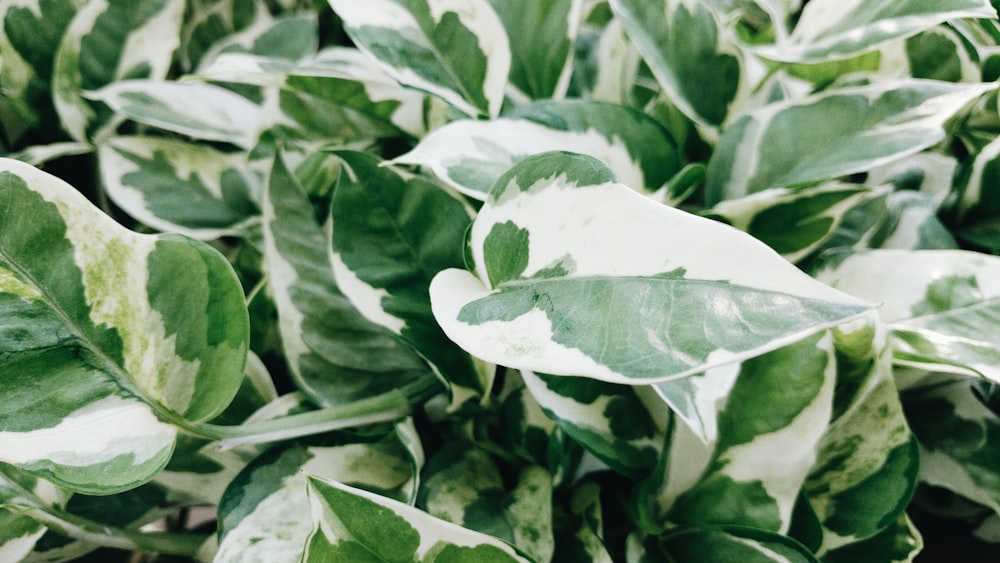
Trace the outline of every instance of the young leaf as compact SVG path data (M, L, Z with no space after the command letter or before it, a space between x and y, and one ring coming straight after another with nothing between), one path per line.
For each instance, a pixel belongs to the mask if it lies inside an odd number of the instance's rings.
M706 181L706 196L710 204L747 195L771 188L794 187L820 182L871 168L914 153L933 145L944 138L943 126L948 119L976 98L995 87L986 84L957 85L932 81L906 80L879 84L830 90L804 99L774 103L741 115L725 130L709 163Z
M131 2L100 1L86 2L75 15L62 38L57 52L52 80L53 98L63 127L74 140L84 142L100 134L109 116L84 98L84 92L106 86L120 80L141 78L158 79L165 77L170 67L173 52L179 44L179 31L184 7L182 3L165 0L139 0Z
M9 406L0 420L0 459L74 490L105 493L131 488L149 479L167 463L177 430L157 417L183 424L209 419L224 410L240 386L247 350L248 324L242 289L226 259L208 246L176 235L138 235L118 226L67 184L24 163L4 159L0 165L0 301L5 321L0 329L4 403ZM188 272L182 280L173 275L178 271Z
M439 97L470 116L483 115L495 118L500 112L511 64L510 46L501 21L487 0L469 0L459 3L448 0L373 0L362 3L345 0L328 0L331 6L344 23L344 29L359 48L376 58L391 76L403 84Z
M538 102L522 107L503 118L489 122L466 120L452 122L430 133L411 151L397 158L393 162L427 166L440 178L468 196L483 200L495 182L511 165L530 155L552 150L562 150L589 155L603 161L627 185L649 192L659 189L679 168L679 155L675 144L667 131L649 116L626 107L604 103L574 100Z
M278 311L280 332L287 363L297 387L322 406L339 404L397 388L427 372L427 367L419 355L392 333L362 316L337 287L322 228L317 222L313 208L301 186L279 156L274 163L265 190L263 215L266 260L270 286Z
M521 94L531 99L561 99L565 96L573 66L575 42L581 19L582 0L489 0L502 22L509 38L512 57L510 76L511 85L519 90Z
M996 330L1000 323L1000 259L968 251L909 251L877 250L852 255L817 274L820 279L869 302L880 304L880 313L892 331L894 361L899 364L984 377L1000 382L1000 336Z
M757 240L730 227L655 203L614 181L610 170L590 157L548 152L521 161L498 181L472 227L470 243L477 274L449 269L436 275L430 289L434 313L447 335L472 354L493 363L559 375L580 375L617 383L652 383L695 373L766 352L866 313L863 304L808 277Z
M847 5L836 0L814 0L806 4L789 40L772 46L754 48L757 54L778 61L811 63L845 58L865 52L891 41L911 36L948 20L964 18L996 18L996 12L987 0L957 0L946 4L930 3L920 0L856 0Z
M693 122L715 128L720 127L747 94L747 79L741 52L728 36L712 3L683 0L612 0L611 5L616 15L622 22L629 36L668 97Z
M305 443L273 448L252 462L233 480L219 504L220 528L220 546L214 562L266 561L270 563L296 563L302 559L306 539L313 527L307 495L307 474L332 479L379 493L400 501L408 501L415 496L418 470L401 440L401 434L411 432L403 427L394 432L372 438L337 434L312 439Z
M356 562L379 560L388 561L438 563L457 563L461 561L480 561L493 563L520 562L526 563L531 560L519 555L512 547L497 539L438 519L420 510L385 497L314 476L307 476L314 523L314 528L306 547L302 562L338 560Z
M146 225L162 231L175 232L203 240L239 235L247 227L247 223L258 219L257 199L260 191L261 180L248 171L246 156L238 153L223 153L212 148L161 137L123 136L110 138L99 146L98 155L103 186L114 203L133 217Z

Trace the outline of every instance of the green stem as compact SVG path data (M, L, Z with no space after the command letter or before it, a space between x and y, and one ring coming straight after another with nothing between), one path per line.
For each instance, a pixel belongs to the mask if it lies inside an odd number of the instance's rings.
M421 404L442 390L440 382L432 375L427 375L403 387L374 396L339 405L258 422L253 422L235 426L222 426L205 423L185 426L195 433L207 438L220 441L220 449L227 449L244 444L269 442L311 435L334 430L381 422L393 421L411 414L413 406Z

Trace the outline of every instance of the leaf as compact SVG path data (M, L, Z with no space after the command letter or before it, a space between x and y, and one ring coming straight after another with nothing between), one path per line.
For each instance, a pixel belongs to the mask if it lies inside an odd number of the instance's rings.
M932 81L902 80L874 85L834 89L804 98L771 104L743 114L732 122L723 133L708 165L706 184L706 197L710 205L772 188L799 187L866 170L918 152L944 139L943 126L948 119L979 96L993 88L985 84L957 85Z
M764 353L864 314L868 310L857 301L812 280L758 241L738 230L655 203L612 180L611 172L593 158L549 152L521 161L499 180L472 227L469 240L477 274L452 269L437 274L431 285L432 308L446 334L474 356L500 365L558 375L578 375L624 384L653 383L691 374ZM649 241L672 241L650 246Z
M427 166L440 178L466 195L482 201L496 180L512 165L530 155L552 150L561 150L585 154L603 161L627 185L649 192L657 190L680 168L678 150L669 134L656 121L642 113L623 106L578 100L537 102L521 108L500 119L489 122L466 120L452 122L430 133L411 151L397 158L392 162Z
M728 115L738 108L747 94L746 78L742 54L729 37L711 3L688 0L612 0L611 7L667 96L686 116L696 123L718 128L727 120Z
M291 444L271 449L251 463L233 480L219 504L220 526L220 546L214 561L225 562L266 561L273 563L297 563L303 555L305 537L310 533L314 524L308 508L307 475L326 477L405 501L415 495L417 473L407 450L401 443L401 433L409 430L400 428L384 435L365 438L342 433L312 439L302 444Z
M575 42L581 19L582 0L489 0L502 22L509 38L512 58L511 62L510 83L530 99L561 99L565 96L573 66ZM545 37L545 42L537 39Z
M209 147L160 137L142 136L123 136L109 138L99 148L98 156L103 185L113 202L134 218L160 231L175 232L203 240L210 240L225 236L239 236L259 215L258 202L261 181L250 170L245 156L238 153L224 153Z
M241 381L247 350L248 324L243 292L230 266L220 254L202 243L174 235L139 235L126 230L101 213L71 186L22 162L4 159L0 165L0 302L5 322L0 330L0 358L5 376L0 386L7 408L0 420L0 459L77 491L104 494L131 488L149 479L167 463L177 429L158 418L185 424L206 420L220 413L235 395ZM179 270L188 273L183 279L173 275Z
M316 220L313 208L301 186L280 157L275 159L265 190L263 215L266 263L270 286L278 312L278 324L287 364L297 387L319 404L328 406L347 402L397 388L427 372L427 366L418 355L394 334L362 316L337 287L327 249L326 236Z
M841 183L832 183L803 189L776 188L755 193L741 198L722 201L704 213L707 217L720 220L751 235L765 243L791 262L798 262L820 247L834 232L847 212L873 195L873 190L860 185Z
M731 526L719 528L684 528L666 535L657 542L659 548L669 561L680 563L725 563L736 561L751 563L814 563L819 562L806 548L786 536L753 528Z
M487 0L473 0L457 3L446 0L381 0L359 3L346 0L329 0L331 7L343 21L345 31L360 49L377 59L384 69L400 83L437 96L469 116L484 115L494 118L499 114L511 65L510 47L501 21Z
M420 510L385 497L314 476L308 476L309 492L313 512L314 528L306 547L302 562L336 560L357 562L377 560L390 561L419 561L429 563L456 563L463 561L498 563L529 560L519 555L513 548L497 539L435 518Z
M892 331L894 360L898 364L983 377L1000 382L1000 341L995 328L1000 325L1000 287L995 281L1000 270L1000 258L966 251L908 251L878 250L853 255L819 272L817 277L867 301L880 304L880 312Z
M105 109L93 107L83 96L84 92L106 86L125 79L159 79L165 77L169 69L173 52L179 44L179 33L184 5L166 0L142 0L131 2L100 0L84 4L73 18L61 40L56 56L52 81L53 99L63 127L74 140L84 142L100 136L109 119Z
M262 131L270 125L268 116L260 106L238 94L218 86L193 82L175 82L155 80L122 80L88 93L87 98L103 102L122 115L135 121L201 140L226 142L247 150L254 147Z
M823 554L823 563L910 563L922 550L924 544L918 530L904 513L895 523L871 538Z
M266 28L271 18L266 6L253 0L212 0L190 3L182 25L181 34L181 43L176 54L184 71L189 72L196 68L200 63L210 62L217 53L233 42L238 40L243 33L248 32L254 34Z
M816 62L850 57L876 48L888 42L909 37L948 20L967 18L996 18L996 12L987 0L960 0L943 5L916 0L900 0L855 1L848 5L834 0L813 0L804 6L800 17L788 41L772 46L754 48L754 52L764 57L784 62Z
M1000 513L1000 490L996 488L1000 431L1000 418L982 400L976 385L968 381L957 382L911 391L904 395L904 408L911 427L921 446L920 480L927 484L946 488Z
M780 533L788 532L799 491L816 460L816 449L827 428L831 413L837 368L831 336L820 334L744 362L737 378L718 414L718 438L715 444L712 462L696 484L676 498L663 518L682 525L695 526L728 524L749 526Z
M645 476L655 467L664 439L663 429L657 420L666 415L645 405L643 399L648 399L639 387L609 383L582 377L564 376L560 377L523 371L526 386L545 413L568 435L595 456L620 473L637 479Z

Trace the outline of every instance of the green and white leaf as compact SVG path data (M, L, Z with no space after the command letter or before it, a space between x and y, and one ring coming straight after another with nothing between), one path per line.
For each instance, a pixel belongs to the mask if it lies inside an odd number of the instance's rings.
M23 163L5 159L0 162L0 197L4 202L0 216L0 297L5 321L0 327L4 377L0 387L7 408L0 422L0 460L79 492L108 493L133 487L149 479L167 463L177 429L159 418L186 425L219 415L235 394L242 378L247 349L248 325L243 293L231 267L218 252L201 243L175 235L138 235L118 226L65 182ZM173 273L186 271L191 275L179 281Z
M874 536L864 540L824 553L822 559L824 563L857 563L871 561L894 563L912 563L917 555L922 552L924 545L920 532L907 515L903 513L897 521Z
M362 118L372 121L369 127L377 131L388 125L415 137L423 136L426 131L423 114L425 96L417 91L405 88L389 76L368 57L356 49L332 46L298 62L275 57L264 57L243 53L225 53L220 55L209 65L200 71L197 77L209 80L278 87L294 92L322 99L334 106L331 111L345 112L345 121L357 121L359 127L364 124ZM348 110L356 112L355 118Z
M545 468L535 465L524 466L517 477L517 484L507 491L499 469L487 453L466 443L452 442L430 458L424 472L417 505L433 517L502 539L516 546L535 561L550 561L553 551L553 489L552 476Z
M192 72L202 64L210 64L215 57L235 43L238 45L247 43L242 38L246 36L255 36L268 29L273 19L265 4L251 0L202 0L189 2L180 33L181 42L176 55L183 71Z
M658 539L650 551L657 551L667 561L679 563L726 563L736 561L751 563L819 563L812 553L796 541L786 536L771 532L747 527L723 527L682 528Z
M267 181L263 209L264 240L268 281L278 312L278 325L286 361L296 386L320 405L340 404L397 388L427 372L428 368L419 355L389 330L366 319L338 288L327 247L327 236L316 220L314 209L301 185L284 163L283 158L277 157Z
M633 99L632 90L638 75L641 57L629 39L620 19L614 18L604 26L589 31L581 30L577 42L578 53L575 59L575 68L572 85L586 99L630 106Z
M0 512L0 560L14 562L20 561L33 551L37 542L48 531L45 526L30 516L25 514L24 508L39 503L56 506L64 504L69 494L46 481L8 470L0 476Z
M73 140L84 142L100 136L114 124L104 108L96 107L85 97L85 92L110 85L125 79L160 79L166 76L170 67L173 51L179 46L179 33L184 10L184 4L167 0L140 0L124 3L96 0L85 3L75 15L61 39L56 56L52 79L53 100L63 127Z
M871 241L879 248L908 250L957 249L958 244L954 237L938 216L938 209L932 195L906 190L891 192L886 200L887 208L883 224L879 230L879 236Z
M221 563L227 562L296 563L301 560L306 538L314 527L307 495L307 475L324 477L376 492L406 503L415 496L418 474L408 450L402 442L401 433L412 433L412 428L399 428L378 439L359 440L346 435L331 435L325 438L314 438L305 443L273 448L254 461L233 480L219 504L220 530L220 545L214 561Z
M331 7L343 21L345 31L359 48L379 61L388 74L403 84L439 97L469 116L483 115L494 118L500 113L511 65L510 45L501 20L487 0L466 0L459 2L452 0L374 0L362 3L345 0L329 0Z
M805 98L774 103L742 114L726 128L709 162L706 181L706 197L710 205L772 188L795 187L818 183L869 169L918 152L941 141L945 137L944 124L953 116L981 95L996 87L988 84L954 84L932 81L906 79L870 85L832 89Z
M916 445L903 414L898 393L893 381L890 352L885 327L875 314L870 317L833 330L838 362L832 419L818 449L818 459L805 484L803 491L821 526L820 555L872 537L894 525L905 509L916 485L918 458Z
M105 103L122 116L135 121L200 140L225 142L244 149L254 148L262 130L284 119L277 111L259 105L236 93L222 87L204 83L149 80L122 80L88 93L86 97Z
M557 532L562 532L557 539L554 561L589 561L593 563L612 563L613 560L604 542L604 521L602 513L601 486L594 481L584 480L574 484L569 504L569 514L562 517L569 519Z
M651 117L627 107L598 102L578 101L544 101L522 107L503 118L491 121L458 120L432 131L411 151L393 160L397 163L421 165L430 168L438 177L468 196L484 201L492 186L508 168L529 155L556 150L586 154L604 162L624 184L646 192L655 192L680 168L678 150L668 132Z
M596 457L620 473L635 478L644 477L655 468L665 437L665 422L669 414L648 388L616 384L583 377L558 376L522 371L525 385L546 415L555 421L557 426Z
M377 560L437 563L465 561L514 562L527 562L531 560L522 556L512 547L498 539L436 518L416 508L382 496L314 476L307 476L314 523L313 531L307 542L302 562L339 560L357 562Z
M729 116L739 111L749 95L749 84L742 54L712 4L693 0L611 0L611 7L669 99L693 122L711 128L720 128Z
M114 203L140 222L161 231L181 233L204 241L226 236L238 236L251 226L259 222L258 200L261 189L261 179L250 172L246 156L241 153L225 153L209 147L163 137L141 136L110 137L98 149L101 178L108 195Z
M995 485L1000 438L1000 418L980 399L975 385L968 381L959 381L950 384L912 391L904 396L904 406L912 429L920 444L920 480L930 485L943 487L1000 513L1000 493Z
M517 89L520 97L537 100L546 99L562 99L568 89L573 66L576 37L582 20L582 0L489 0L503 24L509 39L512 57L510 75L511 86Z
M480 369L467 354L450 341L434 320L430 305L429 286L434 275L443 270L463 266L462 251L472 212L459 200L434 183L387 167L376 157L362 152L342 151L337 154L346 166L335 186L330 208L330 261L339 287L365 317L398 335L430 362L441 376L455 386L467 390L451 389L456 399L469 393L477 397L486 396L492 378ZM434 226L433 236L427 237L429 224Z
M729 199L721 202L704 212L707 217L720 220L757 238L775 250L790 262L798 262L813 252L827 241L841 222L846 213L873 195L873 190L859 185L833 182L816 187L796 190L788 188L769 189L736 199Z
M500 365L559 375L580 375L624 384L653 383L696 373L765 353L827 328L866 314L867 306L808 277L759 241L734 228L658 204L614 181L611 171L591 157L550 152L521 161L498 181L472 227L469 240L476 273L453 269L438 273L431 285L432 310L448 337L475 356ZM683 244L650 245L653 241L684 241Z
M895 363L908 366L985 377L995 382L1000 380L1000 340L996 329L1000 324L1000 259L979 253L964 251L908 251L880 250L851 255L817 274L818 278L871 303L879 304L880 314L891 330Z
M996 12L987 0L956 0L945 5L917 0L854 0L847 4L833 0L813 0L804 6L800 17L787 41L771 46L754 48L754 52L764 57L783 62L817 62L846 58L875 49L886 43L912 36L948 20L966 18L996 18Z

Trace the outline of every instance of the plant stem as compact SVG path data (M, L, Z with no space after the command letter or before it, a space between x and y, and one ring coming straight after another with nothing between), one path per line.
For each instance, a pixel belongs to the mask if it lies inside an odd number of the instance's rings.
M312 411L284 416L279 418L235 426L223 426L204 423L189 428L196 433L219 442L220 449L227 449L244 444L269 442L316 434L328 431L381 422L396 420L410 414L413 407L422 403L442 390L442 384L432 375L427 375L402 387L374 396L343 404Z

